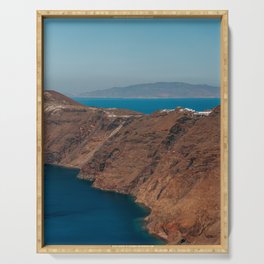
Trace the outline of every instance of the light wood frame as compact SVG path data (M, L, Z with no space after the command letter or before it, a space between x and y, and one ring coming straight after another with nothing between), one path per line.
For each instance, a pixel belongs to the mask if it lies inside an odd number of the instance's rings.
M122 10L116 11L96 10L42 10L37 12L37 252L40 253L132 253L228 253L228 11L224 10L143 10ZM51 245L45 246L44 244L43 195L43 50L43 22L44 18L87 18L221 18L221 118L221 245L152 245L148 246L142 245L132 246L106 245Z

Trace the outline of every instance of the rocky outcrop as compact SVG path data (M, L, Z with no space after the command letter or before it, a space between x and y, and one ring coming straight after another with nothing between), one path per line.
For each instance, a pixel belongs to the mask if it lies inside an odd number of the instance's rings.
M61 94L54 91L45 91L44 96L44 159L46 163L50 163L63 165L71 167L77 167L81 168L84 163L91 158L96 151L105 141L113 136L121 127L126 125L134 119L140 117L141 114L128 110L110 109L103 109L84 106Z
M151 209L150 215L146 219L146 225L149 232L158 235L172 244L220 244L220 107L215 108L211 111L199 113L191 110L178 108L172 111L159 111L149 115L145 115L128 110L102 109L83 106L55 92L45 92L45 145L45 162L69 166L75 166L81 169L79 177L93 181L93 187L133 195L138 202L143 204Z

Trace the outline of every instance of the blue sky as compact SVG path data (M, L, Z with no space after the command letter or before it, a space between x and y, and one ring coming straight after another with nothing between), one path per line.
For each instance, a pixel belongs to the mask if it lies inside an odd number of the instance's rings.
M109 88L117 86L125 86L133 84L166 81L171 82L176 81L220 86L220 19L214 19L94 19L69 19L49 18L44 20L44 88L56 90L68 94L77 95L86 91Z

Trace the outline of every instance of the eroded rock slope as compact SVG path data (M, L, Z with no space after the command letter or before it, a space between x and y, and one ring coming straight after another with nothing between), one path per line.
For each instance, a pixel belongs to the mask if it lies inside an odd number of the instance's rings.
M172 244L220 244L220 107L215 108L211 111L199 113L191 110L178 108L172 111L159 111L149 115L145 115L128 110L112 109L103 109L84 106L56 92L50 91L45 93L45 107L44 111L45 123L44 139L45 143L45 162L55 164L78 167L81 169L79 177L93 181L94 187L133 195L138 202L143 204L151 209L151 213L146 219L146 226L150 233L156 234Z

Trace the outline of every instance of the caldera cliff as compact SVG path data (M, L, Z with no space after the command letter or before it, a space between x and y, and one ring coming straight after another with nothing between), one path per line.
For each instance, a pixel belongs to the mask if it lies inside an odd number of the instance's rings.
M44 159L47 163L80 168L79 178L93 181L93 187L133 195L136 201L143 204L151 209L149 216L145 219L148 231L164 239L170 244L220 244L220 106L206 112L197 112L186 109L164 110L147 115L128 110L108 108L103 109L84 106L63 95L53 91L44 91Z

